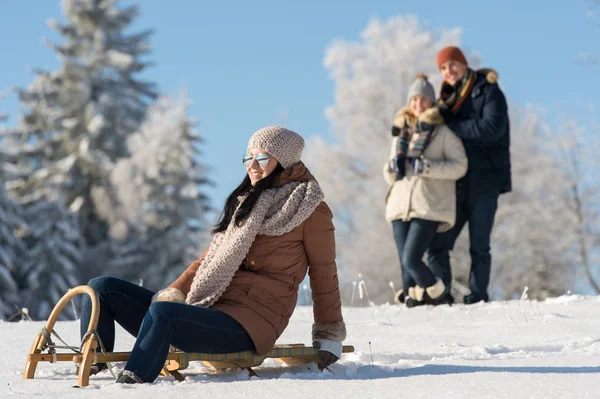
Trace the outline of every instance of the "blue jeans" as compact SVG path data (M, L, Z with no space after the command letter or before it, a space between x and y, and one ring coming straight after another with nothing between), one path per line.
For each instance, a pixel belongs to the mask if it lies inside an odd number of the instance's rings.
M392 226L402 270L403 290L405 290L416 285L425 288L435 284L436 278L430 269L425 264L422 259L425 252L434 238L436 233L438 222L419 219L413 219L408 222L397 220L392 221Z
M456 224L451 230L437 235L428 251L428 262L435 275L443 281L449 291L452 280L452 276L449 253L454 248L455 242L464 226L468 221L469 231L471 266L469 280L469 286L471 294L476 301L482 300L489 301L489 296L487 291L490 279L491 269L491 263L490 242L498 200L500 194L498 190L480 190L472 183L469 187L469 182L465 179L457 185L457 207Z
M115 338L115 321L131 334L137 338L130 357L124 369L133 372L145 382L153 382L158 376L165 363L170 345L187 352L222 353L255 350L253 342L243 327L227 314L213 309L172 302L150 302L154 292L129 282L111 277L98 277L89 281L88 285L94 289L99 297L100 305L100 312L97 330L107 352L113 351ZM82 337L86 333L91 313L91 302L88 297L84 296L81 307L80 331Z

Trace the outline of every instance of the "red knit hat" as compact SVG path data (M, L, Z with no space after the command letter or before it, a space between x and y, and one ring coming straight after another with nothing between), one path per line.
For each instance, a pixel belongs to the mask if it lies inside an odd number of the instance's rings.
M453 60L461 63L468 67L468 63L464 55L461 50L457 47L453 46L449 46L444 48L438 53L437 58L437 64L439 69L443 63Z

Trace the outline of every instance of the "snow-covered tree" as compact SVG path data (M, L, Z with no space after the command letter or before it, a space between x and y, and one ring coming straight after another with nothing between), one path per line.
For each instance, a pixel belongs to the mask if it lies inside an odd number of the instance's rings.
M557 127L553 129L549 127L545 128L547 147L556 162L556 170L562 185L562 199L559 210L569 222L568 229L561 231L562 240L572 240L575 257L574 265L579 266L581 274L594 293L600 294L600 186L598 175L600 168L600 161L598 157L600 150L600 129L595 122L595 117L591 116L589 121L583 123L577 118L565 116Z
M68 211L61 202L52 202L40 201L26 207L24 211L24 217L27 224L27 230L24 237L27 247L27 252L18 268L20 295L24 305L29 309L30 316L35 319L45 319L58 301L68 290L80 283L79 272L78 268L81 263L83 242L77 223L76 215Z
M17 274L19 267L19 261L25 253L25 247L21 236L24 226L24 222L21 217L21 210L18 204L8 197L3 185L0 181L0 319L7 317L16 311L15 306L19 305L19 290L17 282ZM0 162L2 162L2 157L0 157Z
M169 279L176 275L201 253L206 240L207 227L206 214L209 209L208 197L202 191L203 186L209 184L207 167L199 161L201 137L194 127L196 122L188 117L188 101L183 92L178 101L164 95L148 109L147 117L138 132L129 138L128 143L131 156L120 160L111 174L113 193L96 192L96 203L106 205L99 208L103 217L110 221L112 238L124 240L123 245L117 248L114 262L114 270L131 279L143 278L146 286L159 288ZM110 200L102 200L117 197L119 206L114 207Z
M435 64L436 53L445 45L459 45L460 33L459 29L434 31L423 28L415 17L395 17L386 21L372 20L356 42L337 41L327 50L324 62L335 84L335 103L325 111L331 125L332 141L319 137L308 142L306 154L307 163L318 179L335 214L336 233L342 287L353 288L352 281L358 281L358 272L369 288L371 300L391 301L390 280L399 288L401 272L391 228L384 218L384 201L388 187L382 176L382 167L389 153L392 119L397 109L406 104L406 94L417 73L426 73L435 86L442 82ZM541 123L536 112L510 107L513 167L514 193L502 196L492 243L494 276L491 291L495 297L512 297L528 286L531 295L539 297L565 292L572 287L572 278L564 276L570 265L569 243L561 241L560 230L565 222L565 215L557 215L562 179L556 175L552 156L545 151L540 137ZM454 277L465 285L470 265L466 227L452 255ZM479 63L477 56L469 55L470 65L476 68Z
M51 26L64 38L64 44L48 44L59 57L62 63L56 71L36 71L36 78L28 88L18 91L25 113L22 120L22 156L27 167L8 187L23 203L35 202L41 198L53 201L62 199L70 210L78 214L78 220L86 245L93 246L108 238L107 226L99 215L92 197L92 191L109 183L110 172L117 160L127 155L126 139L137 129L143 120L148 105L155 96L153 84L139 80L136 76L148 66L141 58L149 51L148 37L151 32L129 33L129 28L139 12L136 7L118 8L116 0L63 0L63 10L66 22L50 21Z
M13 132L2 125L7 116L0 114L0 319L8 317L16 311L19 304L19 290L17 282L17 274L19 267L19 261L25 253L25 247L21 236L24 230L25 223L22 218L22 211L20 206L8 196L4 186L6 176L5 167L8 161L4 149L9 136Z
M334 104L325 110L331 125L332 143L319 137L307 142L306 163L322 185L328 202L334 211L341 285L352 287L352 280L357 280L357 274L361 272L373 300L391 300L389 281L400 282L400 268L391 228L384 218L384 201L388 187L382 176L382 167L389 154L392 122L396 111L406 104L406 94L416 75L426 73L434 85L441 83L435 63L436 53L445 46L459 43L460 29L433 31L423 28L417 18L400 16L384 21L372 19L357 42L337 41L327 49L324 62L335 85Z
M20 208L13 200L9 198L3 186L4 185L0 185L0 319L8 316L15 312L15 305L19 305L19 290L17 282L17 274L19 267L19 260L22 259L25 249L20 233L23 228L24 224L20 216Z

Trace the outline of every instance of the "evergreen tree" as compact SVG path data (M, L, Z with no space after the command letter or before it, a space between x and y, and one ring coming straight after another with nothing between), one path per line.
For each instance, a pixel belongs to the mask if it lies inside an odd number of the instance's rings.
M20 305L19 300L19 289L17 281L17 273L19 269L19 260L22 259L25 253L25 247L21 237L24 230L24 222L21 217L21 210L19 206L16 202L9 198L4 188L3 184L0 184L0 319L7 317L14 313L18 308L14 307Z
M36 71L36 78L28 88L18 91L25 113L22 120L22 162L28 169L21 172L10 185L11 190L23 203L34 203L41 199L53 201L62 199L68 209L78 214L78 224L82 230L85 244L91 247L107 239L107 224L98 214L94 200L95 190L106 190L112 168L119 159L128 155L125 143L127 138L138 129L145 115L147 106L155 96L153 84L141 81L136 76L148 66L140 58L149 52L148 31L134 34L126 33L138 13L136 6L119 9L116 0L63 0L63 7L66 23L51 21L51 25L64 39L64 44L49 44L50 48L60 57L61 65L56 71Z
M19 265L19 261L25 253L25 247L21 236L24 230L24 222L21 216L21 209L19 205L9 197L5 189L4 183L7 175L6 171L9 157L5 152L6 144L10 137L12 131L2 126L2 122L6 119L6 115L0 115L0 319L6 318L17 311L19 303L19 288L17 283L16 276Z
M205 216L209 209L208 197L202 192L202 187L208 184L208 168L199 162L201 137L194 127L195 122L187 116L188 101L183 93L179 101L163 96L149 108L146 120L137 133L130 137L128 144L131 156L118 162L111 176L113 193L104 193L105 201L98 201L102 216L110 221L112 237L123 240L119 246L114 247L113 273L129 279L143 279L147 287L159 288L179 273L202 252L207 230ZM119 207L112 206L111 198L118 198Z
M24 238L27 252L19 266L19 275L18 280L21 291L20 295L24 305L29 309L30 316L35 319L46 319L57 302L70 288L79 285L79 266L82 262L82 249L83 245L75 214L69 212L60 201L54 202L39 201L26 207L24 211L24 217L28 227Z

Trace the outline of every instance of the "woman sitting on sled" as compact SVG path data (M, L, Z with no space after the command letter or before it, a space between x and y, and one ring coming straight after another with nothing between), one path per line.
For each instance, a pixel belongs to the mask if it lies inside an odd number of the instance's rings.
M342 316L335 257L334 229L331 210L323 200L324 194L312 175L300 159L305 144L301 135L281 127L264 127L249 139L247 154L242 159L248 175L228 198L208 249L199 259L191 264L175 282L157 293L120 279L109 277L94 278L88 283L98 294L101 306L97 330L107 352L114 349L115 321L137 338L130 357L117 382L124 383L154 382L165 363L171 345L185 352L224 353L253 350L260 354L268 353L287 325L296 305L299 285L308 271L314 303L313 341L319 348L319 369L326 367L340 358L346 331ZM91 302L86 296L82 302L81 335L86 333L91 311ZM92 365L92 375L104 370L106 364Z

